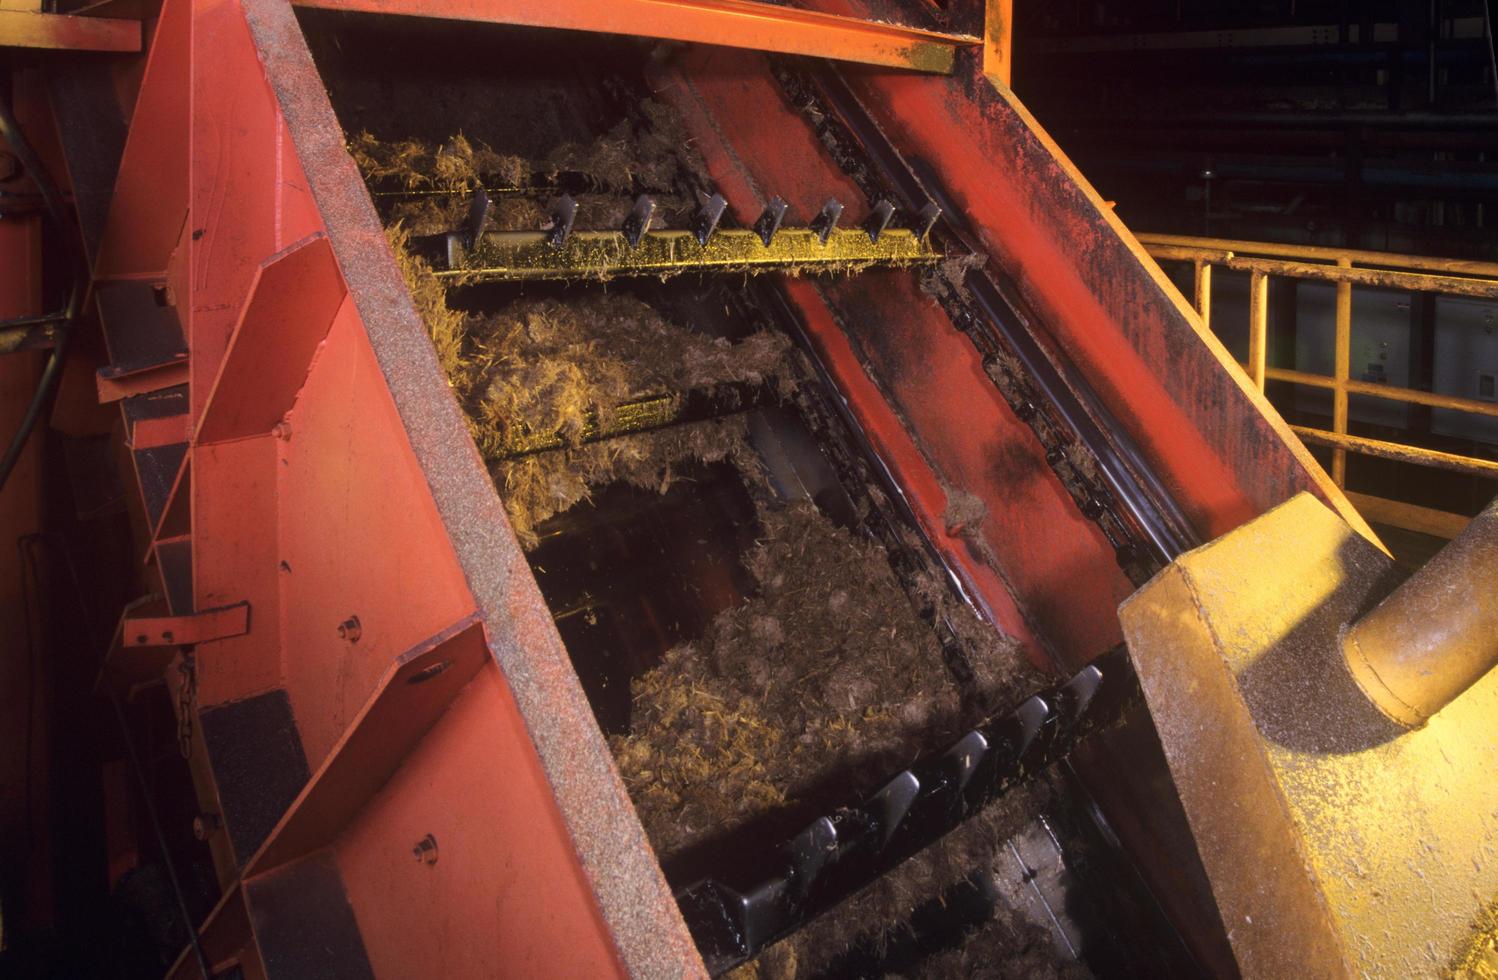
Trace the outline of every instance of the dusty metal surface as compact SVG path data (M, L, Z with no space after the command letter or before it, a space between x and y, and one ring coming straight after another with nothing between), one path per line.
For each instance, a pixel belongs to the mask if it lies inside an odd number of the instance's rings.
M485 616L491 647L522 717L560 815L542 818L562 821L597 903L597 913L613 939L623 969L638 976L690 976L701 972L701 963L630 804L573 669L440 368L356 168L290 5L282 0L244 0L244 14L281 113L374 354L468 586Z
M1327 975L1442 976L1467 949L1481 912L1498 890L1498 674L1489 675L1416 732L1405 732L1366 700L1343 665L1338 631L1392 589L1394 564L1314 499L1302 494L1263 517L1176 562L1120 609L1128 642L1240 966L1246 976Z
M1343 646L1349 668L1368 697L1393 719L1407 726L1421 725L1489 672L1498 660L1498 503L1494 501L1462 533L1382 603L1347 630Z

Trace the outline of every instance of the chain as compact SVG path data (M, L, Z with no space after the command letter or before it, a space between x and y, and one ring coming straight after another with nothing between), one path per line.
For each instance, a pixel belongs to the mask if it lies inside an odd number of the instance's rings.
M179 750L184 759L190 759L192 749L193 717L196 689L196 676L194 656L190 649L186 649L183 653L178 665L179 677L177 738Z
M1018 417L1030 428L1045 452L1046 461L1084 517L1098 527L1113 550L1119 566L1134 583L1143 584L1161 565L1125 512L1120 499L1100 476L1101 467L1092 448L1066 423L1030 377L1009 343L986 325L964 280L981 262L963 268L960 258L952 267L924 277L922 287L942 307L955 326L973 342L983 359L985 373ZM898 198L898 191L870 157L865 146L822 101L810 81L781 62L773 62L775 78L794 106L806 116L819 140L838 165L870 200Z

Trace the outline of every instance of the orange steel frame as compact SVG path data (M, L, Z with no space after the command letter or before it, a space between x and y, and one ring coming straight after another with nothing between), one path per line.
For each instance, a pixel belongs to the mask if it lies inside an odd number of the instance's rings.
M189 716L194 775L203 809L223 814L226 827L211 840L225 895L202 932L213 964L241 963L252 975L697 975L703 971L568 659L405 289L288 0L165 0L152 40L94 273L97 290L150 285L181 321L187 365L140 376L136 392L187 381L182 413L128 429L134 448L186 437L144 554L166 602L130 611L109 661L112 676L130 684L162 671ZM854 66L846 77L894 141L934 165L999 264L1045 321L1056 355L1069 357L1141 446L1203 538L1218 535L1306 488L1367 528L1143 252L1009 92L993 80L1003 59L993 44L957 49L950 76ZM1041 449L988 382L972 346L899 274L850 285L791 281L786 288L853 410L906 490L924 527L1000 625L1026 642L1036 659L1075 666L1120 640L1114 606L1131 591L1106 541L1048 472ZM668 69L681 84L668 87L738 218L753 217L771 191L810 214L829 192L851 201L860 195L783 104L759 54L702 46ZM286 740L305 771L254 834L229 789L238 772L265 765L256 736ZM943 527L944 480L982 496L995 565ZM268 703L287 706L281 722L224 739L226 720ZM185 651L149 637L195 629L194 686L183 689ZM885 15L879 4L825 3L826 13L866 20ZM600 5L549 4L615 29ZM687 4L705 17L739 5L725 1ZM849 30L844 55L874 35ZM199 972L185 952L173 975Z

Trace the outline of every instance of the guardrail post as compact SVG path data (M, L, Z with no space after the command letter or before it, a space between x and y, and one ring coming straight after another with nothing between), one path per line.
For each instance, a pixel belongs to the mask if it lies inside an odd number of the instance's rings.
M1204 327L1210 329L1211 285L1212 281L1212 265L1203 259L1197 259L1194 264L1194 304L1200 316Z
M1248 361L1250 375L1256 387L1262 392L1265 387L1265 375L1267 362L1268 276L1256 270L1251 272L1250 293Z
M1347 433L1349 400L1347 384L1349 378L1351 319L1351 282L1338 282L1336 286L1333 408L1333 430L1341 436ZM1345 487L1346 449L1338 447L1332 453L1332 477L1337 486ZM1350 258L1338 258L1338 267L1351 268Z

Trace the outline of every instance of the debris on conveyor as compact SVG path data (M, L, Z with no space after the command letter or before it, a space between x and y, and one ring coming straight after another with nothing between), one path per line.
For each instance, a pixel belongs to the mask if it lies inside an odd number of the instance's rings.
M922 908L940 901L976 875L998 875L1010 839L1044 809L1051 788L1043 778L1015 788L936 843L919 852L821 916L728 974L729 980L800 980L852 976L878 976L890 980L946 980L953 977L980 980L1085 980L1092 975L1078 960L1059 952L1050 933L995 893L992 907L979 923L971 923L957 936L933 943L932 937L918 935L914 923Z
M788 342L782 335L761 331L735 343L693 332L668 322L650 306L625 294L606 294L568 300L521 300L470 324L463 352L463 386L460 390L480 452L489 462L517 534L527 547L535 542L534 525L588 497L590 488L620 481L664 493L685 461L732 462L752 476L758 468L745 439L743 419L732 416L583 444L588 426L609 428L617 411L631 399L660 394L679 399L683 393L729 384L763 385L786 377ZM559 435L563 449L511 458L514 451L536 432Z
M689 394L735 386L764 388L786 401L804 372L785 335L764 330L731 342L672 322L629 292L570 288L564 300L515 292L471 315L449 306L449 291L482 277L440 279L430 264L404 247L410 236L492 232L544 231L563 220L553 251L577 228L624 228L648 193L655 209L644 225L686 229L711 239L724 207L704 191L703 168L670 111L647 100L642 114L587 143L563 144L539 161L507 156L457 135L440 146L357 137L352 148L385 216L399 262L523 547L536 546L538 524L590 497L592 491L617 482L663 493L701 462L730 462L741 473L758 510L760 538L742 559L757 587L748 600L717 615L701 637L668 650L657 665L634 678L629 730L609 740L643 825L663 864L699 859L703 846L794 825L799 816L858 800L907 764L947 745L997 709L1016 703L1043 683L1014 642L984 622L930 572L899 579L882 544L835 524L811 502L772 502L742 411L634 432L625 416L648 397L679 405ZM743 975L787 980L818 976L854 947L893 942L917 906L997 862L1005 842L1042 803L1044 787L1018 789L743 967ZM999 965L998 975L1059 975L1047 935L1001 907L965 941L934 952L911 977ZM951 489L946 524L982 551L982 501ZM810 229L824 243L840 232L841 205L830 200ZM865 218L855 234L878 244L886 235L892 208ZM962 649L963 669L955 672L934 622L948 629ZM968 267L958 261L932 273L958 283ZM784 215L772 206L757 241ZM832 268L854 272L853 260Z
M668 322L652 307L626 294L596 294L566 301L517 299L491 315L468 316L448 306L446 288L424 261L404 250L404 230L398 227L391 232L392 245L417 308L427 326L439 358L468 417L469 428L498 485L514 529L525 548L537 543L535 525L589 497L590 489L619 481L664 493L685 461L733 462L752 478L759 467L746 442L743 419L732 416L583 444L588 427L608 428L612 417L631 399L660 395L679 401L684 393L729 384L790 386L789 341L783 335L762 330L735 343L697 333ZM537 433L558 436L562 445L554 451L511 457Z
M700 205L706 169L674 111L660 103L646 99L638 104L638 117L622 120L589 143L563 143L541 160L499 153L481 141L457 133L441 145L416 139L383 141L364 131L349 139L349 149L365 180L373 186L387 226L399 223L413 236L444 234L464 225L471 196L482 187L494 202L479 231L544 231L552 221L548 200L565 193L576 201L578 228L615 228L622 225L639 194L649 194L657 207L657 226L687 227Z
M787 804L827 806L855 799L923 752L943 746L981 718L947 670L938 640L895 577L883 548L833 524L808 502L761 509L762 539L745 559L759 590L748 602L719 614L701 640L669 650L660 666L636 679L631 734L613 739L614 752L647 833L664 862L710 835L726 834ZM1016 701L1039 683L1015 644L959 606L952 614L974 619L968 650L984 703Z

